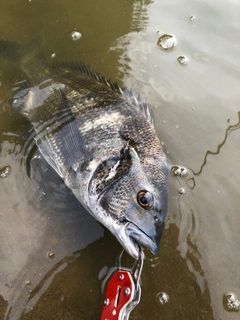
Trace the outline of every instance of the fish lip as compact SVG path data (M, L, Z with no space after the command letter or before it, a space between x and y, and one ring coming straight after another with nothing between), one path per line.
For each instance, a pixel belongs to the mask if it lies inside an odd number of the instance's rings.
M143 231L139 228L133 223L128 221L124 226L124 232L125 236L122 242L126 251L130 254L133 258L138 259L140 254L141 249L141 245L142 246L149 250L155 255L158 251L159 247L157 243L153 240Z

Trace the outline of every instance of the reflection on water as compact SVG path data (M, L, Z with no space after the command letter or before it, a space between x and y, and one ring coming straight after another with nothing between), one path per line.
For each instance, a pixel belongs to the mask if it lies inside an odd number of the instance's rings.
M225 135L223 140L218 146L216 151L212 151L208 150L205 155L203 163L201 166L199 171L198 172L194 172L193 170L193 174L197 176L197 175L201 174L204 167L207 163L207 159L208 155L217 155L219 154L221 149L224 145L226 142L229 135L234 131L240 129L240 112L238 112L238 121L237 123L233 125L229 125L227 129L226 130ZM229 119L228 122L229 124Z
M229 0L227 11L229 15L227 19L220 4L212 8L204 1L196 7L193 3L186 1L186 7L174 1L164 5L155 2L149 9L149 25L137 35L132 32L120 38L112 49L120 54L119 69L124 75L124 83L136 91L140 91L154 107L155 120L160 137L163 141L171 163L177 163L183 166L173 166L175 173L170 179L169 217L165 237L171 237L168 243L174 244L174 238L170 236L175 223L178 227L176 249L184 260L188 269L185 274L193 274L194 280L187 285L180 271L181 264L177 259L177 252L172 252L170 270L174 271L173 264L177 263L179 267L177 273L184 288L183 293L178 286L175 292L171 292L163 287L158 291L165 292L170 296L171 313L166 309L162 309L162 315L168 319L176 318L189 319L197 318L206 319L235 319L235 314L229 314L223 306L223 297L227 291L239 292L240 283L237 269L240 262L238 252L240 241L238 230L240 223L237 213L239 205L238 189L239 177L239 152L237 147L239 136L239 118L236 122L240 98L238 89L240 78L236 76L235 70L240 68L236 59L240 50L239 45L235 45L232 40L239 32L239 23L231 25L233 33L230 39L227 31L222 30L221 39L215 35L220 21L225 24L235 20L234 8L235 4ZM156 45L160 34L175 34L178 43L173 50L159 51ZM163 240L159 256L165 269L170 267L166 259L169 248L165 250ZM154 269L155 281L163 284L163 279L168 275L158 266ZM198 309L187 295L189 287L193 288L197 301L205 306ZM183 69L176 64L178 57L188 57L188 62ZM226 129L226 118L237 125L231 125ZM180 175L186 166L188 174ZM200 289L201 294L197 298L195 293ZM219 141L224 134L224 141L219 145ZM171 286L170 275L166 286ZM235 135L229 135L235 129ZM217 157L208 157L216 153ZM217 37L219 42L215 47ZM217 153L209 150L216 150L217 145ZM181 302L179 297L183 294ZM225 49L231 47L231 51ZM164 272L159 276L160 271Z
M133 7L131 13L131 31L139 32L142 30L146 29L148 25L149 17L148 10L148 6L154 2L153 0L142 0L138 1L133 1Z
M169 214L159 253L156 257L147 252L142 278L142 296L140 305L132 312L130 319L209 319L234 320L239 318L240 279L239 274L240 257L239 252L240 241L239 194L240 174L239 133L240 114L239 41L240 25L235 1L210 4L206 1L180 1L172 0L167 2L147 1L113 1L95 2L61 1L21 2L10 0L2 4L0 14L1 38L26 43L40 34L43 24L45 29L44 51L49 60L83 61L104 75L118 81L138 93L153 106L157 131L168 154L173 170L170 180ZM112 267L121 247L110 233L105 230L84 210L51 168L41 158L33 139L33 132L27 120L10 108L9 102L15 82L26 80L24 75L15 67L1 59L0 68L0 250L0 319L99 319L102 306L101 280L98 276L100 270ZM171 50L160 50L157 44L158 38L163 34L175 35L178 44ZM81 32L78 41L72 41L71 32ZM187 57L187 64L179 65L179 57ZM226 118L229 124L226 130Z

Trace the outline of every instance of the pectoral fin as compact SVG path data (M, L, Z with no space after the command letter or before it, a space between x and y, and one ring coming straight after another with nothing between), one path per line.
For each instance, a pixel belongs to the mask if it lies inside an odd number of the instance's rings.
M71 109L66 96L62 89L59 89L60 97L60 105L57 111L53 114L50 125L43 124L43 127L38 126L37 135L37 143L42 154L47 161L63 179L66 173L72 168L75 172L79 166L79 162L82 158L86 161L91 161L92 159L85 147L82 135L78 128L76 120L71 111Z
M64 121L59 131L59 137L62 142L61 147L62 153L67 162L70 166L74 168L75 162L79 157L84 156L85 160L90 161L93 159L88 153L85 147L84 143L83 138L78 128L76 120L72 113L66 96L64 92L60 89L59 89L63 106Z

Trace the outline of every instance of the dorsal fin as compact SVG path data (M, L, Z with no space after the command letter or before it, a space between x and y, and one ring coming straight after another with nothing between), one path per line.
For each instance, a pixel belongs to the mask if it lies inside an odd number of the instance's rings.
M132 91L125 88L122 93L125 99L126 100L130 103L134 105L139 108L142 113L150 123L154 126L155 126L154 116L152 111L149 107L149 105L145 102L143 102L139 94L136 97Z
M109 78L108 80L104 77L102 76L87 65L81 62L57 62L55 65L55 67L60 68L67 69L80 72L85 74L104 84L113 90L119 93L120 95L123 91L122 89L117 83L113 83Z
M114 91L118 93L126 100L131 104L139 108L139 109L151 124L154 126L154 119L152 110L149 108L148 104L142 101L140 95L137 96L136 97L132 91L125 88L123 90L117 83L113 83L109 78L108 80L104 77L85 64L81 62L66 62L62 61L64 62L57 62L54 67L60 68L67 69L80 72L85 74L89 76L102 83L110 88Z

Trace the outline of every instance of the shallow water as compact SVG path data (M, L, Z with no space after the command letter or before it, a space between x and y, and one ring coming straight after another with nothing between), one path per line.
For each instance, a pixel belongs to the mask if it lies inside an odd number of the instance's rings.
M239 319L240 313L228 304L225 295L231 291L240 300L239 250L240 246L240 201L238 189L240 182L239 150L240 126L240 61L240 22L239 18L240 8L238 1L183 1L113 1L107 0L99 2L92 0L83 2L73 1L16 1L9 0L1 3L0 20L0 38L25 43L36 37L43 38L43 50L50 63L55 60L83 61L108 78L132 89L150 103L154 111L157 131L169 158L170 168L177 166L186 168L188 175L183 177L170 173L169 186L169 214L159 254L155 257L147 251L142 278L142 296L140 305L132 312L130 319L211 319L232 320ZM12 110L8 102L15 82L24 79L24 74L11 64L1 58L0 63L0 236L0 319L99 319L103 298L98 274L104 266L112 267L121 247L110 233L96 222L82 207L55 173L40 156L31 138L33 134L27 120ZM174 36L174 46L166 51L158 45L160 37L165 34ZM73 42L71 34L74 30L81 33L80 39ZM178 59L181 55L187 58L187 64L180 64ZM164 305L159 300L165 294L170 298Z

